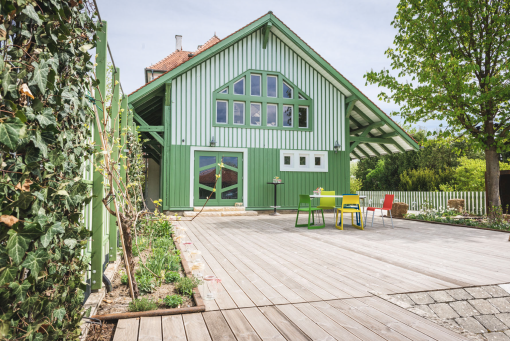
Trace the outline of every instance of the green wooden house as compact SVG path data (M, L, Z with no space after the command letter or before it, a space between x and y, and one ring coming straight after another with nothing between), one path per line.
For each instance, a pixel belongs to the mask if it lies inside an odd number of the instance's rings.
M162 198L164 210L180 211L203 205L212 188L221 160L225 166L215 192L208 206L231 206L241 202L247 210L268 210L273 203L273 186L266 184L277 176L285 183L279 186L278 203L282 209L296 208L299 194L310 193L318 186L341 193L349 193L350 160L419 149L418 144L359 90L273 14L269 13L221 40L215 36L195 51L182 51L182 36L176 36L176 50L163 60L145 69L146 84L129 95L129 103L140 131L147 140L145 151L150 159L148 177L148 197L153 200Z

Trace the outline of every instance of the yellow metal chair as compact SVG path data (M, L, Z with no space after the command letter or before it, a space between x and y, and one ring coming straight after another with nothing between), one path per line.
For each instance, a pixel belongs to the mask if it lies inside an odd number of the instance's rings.
M344 221L343 216L344 213L351 213L351 222L354 222L354 216L353 218L354 213L359 213L361 221L361 225L359 226L353 224L353 226L359 229L363 230L363 216L361 211L359 195L345 195L342 199L342 203L341 207L336 209L336 214L335 227L338 229L343 230L343 225ZM338 217L339 211L341 214L341 224L342 225L338 226Z

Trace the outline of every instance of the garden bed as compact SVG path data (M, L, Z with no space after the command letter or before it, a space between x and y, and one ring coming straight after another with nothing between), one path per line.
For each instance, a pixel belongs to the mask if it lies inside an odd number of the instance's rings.
M486 217L469 215L464 216L452 215L450 211L444 211L443 214L428 214L424 213L416 214L407 214L403 219L413 221L426 222L436 224L464 227L510 233L510 223L504 219L490 223L488 221Z
M186 295L180 296L178 290L178 282L166 282L162 273L161 285L155 285L151 293L148 289L148 284L142 281L138 282L141 294L139 300L145 300L144 307L137 309L142 311L134 311L130 306L131 298L129 292L129 288L126 282L122 283L122 273L118 272L115 276L112 282L113 290L106 294L96 314L91 317L101 320L114 320L126 318L131 318L147 316L158 316L199 312L205 311L205 306L197 288L189 289L191 291ZM194 279L189 265L180 248L179 243L172 241L171 246L175 246L175 251L169 248L168 251L172 252L180 257L180 267L176 272L183 278L187 278ZM147 265L149 258L153 253L153 249L148 249L139 253L136 259L137 266L134 271L139 273L143 271L143 267L140 263L140 257ZM182 302L175 308L169 308L163 299L172 295L178 297L182 297ZM123 261L120 266L123 268ZM165 272L170 272L166 268ZM150 309L146 308L150 305Z

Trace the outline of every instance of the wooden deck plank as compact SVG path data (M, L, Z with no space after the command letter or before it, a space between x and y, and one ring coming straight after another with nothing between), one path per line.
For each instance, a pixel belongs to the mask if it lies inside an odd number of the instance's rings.
M298 341L307 341L312 340L291 322L286 316L273 306L268 307L259 307L259 309L287 340Z
M162 341L162 323L161 316L156 316L154 317L142 317L140 321L139 334L138 339L146 341Z
M235 341L236 339L233 334L223 315L220 311L211 311L202 313L203 316L208 329L213 341L220 341L218 340L227 341Z
M255 331L239 309L232 310L226 310L222 311L223 314L228 323L228 324L238 340L255 341L261 340L257 333Z
M185 330L182 315L170 315L166 316L162 316L162 328L163 336L162 341L187 341L186 333Z
M194 313L190 314L184 314L182 315L186 332L187 338L188 341L212 341L211 337L203 317L201 313Z
M285 341L285 338L281 334L266 317L262 314L258 308L255 307L251 308L244 308L240 309L240 310L257 333L263 341Z
M304 314L300 311L293 305L280 305L276 307L290 320L296 325L311 339L315 341L334 341L335 339L323 329Z
M119 320L116 327L114 336L113 341L137 341L138 339L139 326L140 318L133 318L131 319L123 319Z

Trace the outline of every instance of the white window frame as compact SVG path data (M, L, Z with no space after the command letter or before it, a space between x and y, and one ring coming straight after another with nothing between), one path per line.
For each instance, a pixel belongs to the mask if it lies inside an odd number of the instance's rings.
M293 128L294 126L294 111L293 113L294 106L292 105L283 105L282 114L282 127L285 128ZM292 125L289 126L285 125L285 116L286 118L285 112L286 107L290 107L292 110L291 109L292 116L291 114L292 121Z
M228 87L226 87L226 88L220 91L219 93L222 94L228 94Z
M262 103L260 103L254 102L256 103L251 102L250 105L250 125L253 126L261 126L262 124ZM259 111L260 115L259 120L259 124L252 124L252 115L251 106L253 105L258 105L259 107Z
M216 105L215 120L216 124L228 124L229 113L228 102L229 101L223 100L216 100ZM218 117L218 103L221 102L226 103L226 121L225 123L217 121Z
M317 151L295 150L280 150L280 171L297 172L328 172L328 151ZM284 165L284 156L291 156L291 165ZM315 158L320 156L321 160L321 166L315 166ZM300 157L306 157L306 165L300 165Z
M233 88L233 94L236 95L245 95L246 93L246 82L245 77L242 77L242 78L235 82L234 81ZM243 93L241 94L236 93L235 91L235 87L237 83L241 82L242 80L243 82Z
M266 85L267 97L274 98L278 98L278 78L277 76L269 75L268 74L267 78L275 78L276 80L276 86L275 84L276 90L275 88L276 95L274 96L269 96L268 85L269 87L269 81L268 83L266 79Z
M234 101L233 104L232 119L232 123L235 125L245 125L246 113L246 103L242 101ZM235 107L236 103L240 103L243 105L243 109L244 107L242 118L243 116L243 123L235 123Z
M261 97L262 95L262 75L258 74L250 74L250 96ZM259 85L260 83L259 91L260 91L259 95L254 95L252 92L252 77L258 77L259 79Z
M266 106L266 126L269 127L278 127L278 106L277 104L267 103ZM268 119L269 115L268 114L268 110L267 110L269 106L274 106L275 108L275 113L276 117L275 118L275 125L269 125Z
M294 99L293 94L294 96L294 89L288 84L284 81L282 81L282 98L285 99ZM291 89L291 97L284 97L284 93L285 93L283 90L283 84L284 84L289 88Z
M298 122L298 126L296 126L300 129L308 129L309 127L309 110L308 106L299 106L298 109L298 116L297 114ZM306 110L306 123L307 123L306 127L300 127L299 124L299 109L301 108L305 108Z

